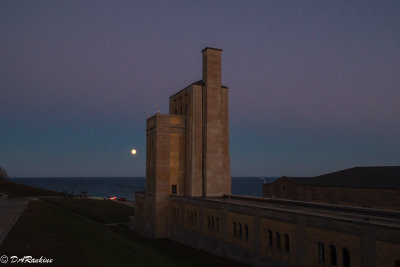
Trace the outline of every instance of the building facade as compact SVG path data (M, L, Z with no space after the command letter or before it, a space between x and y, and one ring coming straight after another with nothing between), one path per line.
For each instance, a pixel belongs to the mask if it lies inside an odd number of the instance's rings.
M221 256L259 266L400 266L400 211L386 209L374 209L350 205L341 205L288 199L235 196L231 194L229 143L228 88L221 84L221 59L222 49L206 48L202 51L203 61L203 78L170 97L169 102L169 114L157 114L147 119L146 126L146 191L135 193L135 216L131 218L130 226L132 230L150 237L167 238Z

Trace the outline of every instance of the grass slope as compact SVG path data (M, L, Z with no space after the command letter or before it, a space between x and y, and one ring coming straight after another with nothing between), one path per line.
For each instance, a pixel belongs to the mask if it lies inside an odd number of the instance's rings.
M26 185L25 185L10 181L6 179L0 179L0 192L4 193L8 195L8 198L26 197L37 196L63 196L62 192L58 192L42 189L37 188Z
M134 216L134 208L118 203L114 202L116 201L85 199L63 198L47 198L42 200L44 200L67 210L86 217L101 223L129 223L129 216Z
M0 247L0 255L28 255L38 258L42 256L54 259L54 263L58 266L234 266L238 264L165 240L155 240L136 235L125 227L119 226L107 227L101 223L113 221L116 217L113 212L109 212L111 208L121 209L124 214L129 214L133 209L126 211L123 205L116 203L110 203L117 206L111 206L109 201L82 200L82 201L61 198L59 199L46 199L35 201L31 201ZM99 210L104 210L104 215L100 215Z

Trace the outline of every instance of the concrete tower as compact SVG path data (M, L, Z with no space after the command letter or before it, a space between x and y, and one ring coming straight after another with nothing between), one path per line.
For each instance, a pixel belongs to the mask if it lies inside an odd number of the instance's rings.
M221 49L207 47L202 51L203 57L203 67L202 80L193 83L170 97L169 102L169 114L157 114L147 119L146 128L146 192L142 193L136 192L136 209L138 214L133 225L135 230L150 236L159 237L166 235L168 219L166 213L168 206L168 196L172 194L189 197L216 197L231 193L229 142L228 93L228 88L221 84Z
M221 59L222 49L206 48L202 51L203 55L203 101L204 105L203 112L203 167L203 196L218 196L231 193L230 161L229 150L229 128L228 105L228 89L221 84Z

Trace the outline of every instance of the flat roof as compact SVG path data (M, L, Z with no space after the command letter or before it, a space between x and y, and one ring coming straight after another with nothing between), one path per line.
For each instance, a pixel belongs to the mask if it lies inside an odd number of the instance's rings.
M206 47L200 52L203 52L208 49L210 49L214 50L223 51L222 49L210 47Z

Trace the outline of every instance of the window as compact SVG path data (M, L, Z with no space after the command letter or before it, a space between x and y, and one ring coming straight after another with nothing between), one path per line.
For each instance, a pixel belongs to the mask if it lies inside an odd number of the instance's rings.
M269 230L268 233L268 244L271 249L273 246L273 235L271 230Z
M330 264L336 266L337 264L337 258L336 249L334 245L330 245Z
M324 244L321 242L319 242L318 245L318 262L323 263L325 262L325 253Z
M248 226L249 225L245 224L245 234L246 242L248 239Z
M171 185L171 194L177 194L177 185Z
M215 226L214 228L215 224L214 220L215 222L214 217L214 216L211 217L212 219L211 223L212 221L212 227L211 227L214 232L214 230Z
M289 237L286 233L284 236L284 243L286 252L289 252L290 250Z
M278 232L276 232L276 245L279 250L281 248L281 244L280 233Z
M233 223L233 227L234 237L236 237L236 231L237 233L236 224L234 221Z
M242 238L242 225L243 224L239 223L239 236L241 240Z
M343 248L342 251L343 267L350 267L350 254L348 250L349 249Z
M208 229L210 232L211 228L211 225L210 216L207 216L208 224Z
M216 230L219 231L219 220L217 216L216 219Z

